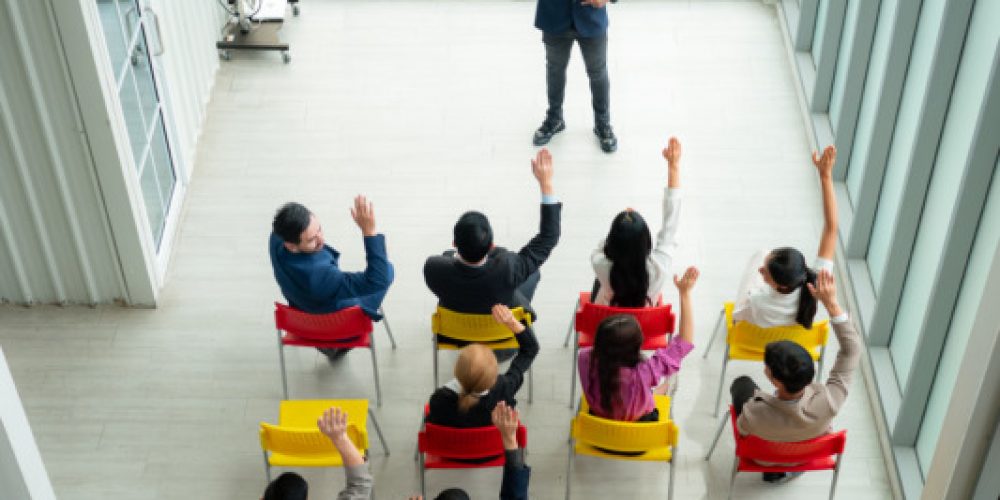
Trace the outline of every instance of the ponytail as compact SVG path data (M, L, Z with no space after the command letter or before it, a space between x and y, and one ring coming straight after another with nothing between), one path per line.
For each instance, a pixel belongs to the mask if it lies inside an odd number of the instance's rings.
M461 394L459 395L458 406L460 413L467 413L479 400L479 396L473 393L467 392L463 386Z
M811 329L817 310L817 303L815 298L805 284L811 284L815 286L817 277L817 273L812 269L806 267L804 280L800 287L800 296L799 303L796 315L796 322L807 329Z

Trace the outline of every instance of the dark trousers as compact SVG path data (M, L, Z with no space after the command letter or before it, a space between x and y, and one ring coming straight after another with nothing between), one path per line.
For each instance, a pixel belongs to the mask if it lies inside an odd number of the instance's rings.
M543 41L546 51L546 77L548 101L549 106L546 117L548 120L563 119L563 106L566 82L566 71L574 40L580 47L590 84L595 121L595 125L610 124L610 84L607 67L607 36L588 38L581 37L573 30L558 34L543 33Z
M733 381L730 389L734 410L737 416L741 414L744 404L752 398L755 393L759 388L755 382L749 377L744 375L737 378Z

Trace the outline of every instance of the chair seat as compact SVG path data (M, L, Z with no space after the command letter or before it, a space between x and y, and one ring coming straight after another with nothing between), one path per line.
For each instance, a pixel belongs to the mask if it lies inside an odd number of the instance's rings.
M836 466L836 461L833 456L830 456L793 465L762 465L753 460L740 457L738 470L742 472L798 472L822 470L833 470Z
M342 340L327 339L319 340L295 335L286 331L282 336L282 344L289 346L294 346L324 348L352 348L357 347L362 348L366 348L370 347L370 332L366 333L361 333L357 337L353 337Z
M511 337L510 339L504 341L494 342L484 342L480 344L491 349L496 350L517 349L519 348L519 344L515 338ZM460 349L464 346L439 341L437 345L439 350L456 350Z
M459 461L440 456L429 454L424 454L424 467L427 469L462 469L473 468L496 467L502 467L505 463L505 455L502 454L497 457L487 461L479 462Z
M316 429L318 419L330 407L337 406L347 413L349 423L355 424L360 431L367 428L368 399L347 399L345 400L285 400L280 402L279 417L279 425L285 427L292 427ZM363 434L367 441L367 433Z
M761 361L764 357L764 351L745 347L740 345L729 345L729 360L752 361ZM820 346L815 346L812 348L807 348L814 361L818 361L820 357Z
M271 466L302 467L339 467L343 465L342 457L337 453L326 455L318 455L314 457L306 457L298 455L288 455L280 453L273 453L269 453L268 462Z

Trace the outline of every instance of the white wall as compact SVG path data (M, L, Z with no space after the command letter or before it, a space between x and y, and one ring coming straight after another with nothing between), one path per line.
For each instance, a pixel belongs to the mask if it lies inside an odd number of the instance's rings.
M29 425L2 350L0 348L0 499L47 500L56 498Z

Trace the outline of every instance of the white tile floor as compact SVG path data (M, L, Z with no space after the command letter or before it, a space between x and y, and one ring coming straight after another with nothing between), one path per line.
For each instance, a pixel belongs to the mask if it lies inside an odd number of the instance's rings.
M400 348L378 352L387 404L377 413L394 453L372 456L378 498L403 498L419 489L412 454L421 406L431 391L429 317L435 302L420 276L424 257L448 247L453 220L465 209L479 208L491 216L498 244L517 248L536 229L538 193L529 172L530 136L544 115L544 56L530 1L307 1L281 33L292 45L292 63L284 66L276 54L236 54L219 72L167 282L157 310L0 308L0 335L56 491L64 499L257 499L265 483L255 427L276 417L281 392L270 304L279 297L264 248L271 217L278 204L291 199L305 203L321 217L328 240L344 252L344 267L358 269L363 262L359 234L347 215L351 196L364 192L373 199L398 274L386 304ZM616 155L601 154L592 135L588 88L578 52L571 63L566 108L568 129L553 141L557 192L564 203L563 238L544 270L536 298L542 350L536 365L535 405L522 405L528 427L534 498L560 498L565 484L570 350L560 347L576 292L592 280L587 258L615 212L631 205L656 222L665 169L658 152L670 134L684 143L684 205L679 265L698 264L704 273L695 294L699 347L685 362L674 413L682 430L676 499L725 497L733 443L727 433L711 462L702 461L717 422L710 414L720 368L718 345L707 362L700 357L721 303L733 294L745 259L756 248L791 244L813 253L821 221L817 186L775 11L757 1L631 1L611 6L610 54L613 122L622 142ZM891 496L870 410L860 379L836 425L851 430L837 498L871 499ZM312 350L289 351L290 387L296 398L369 397L372 393L369 356L359 351L332 368ZM579 459L573 475L574 499L665 497L665 466ZM777 488L749 475L738 478L736 498L823 498L831 474L814 473ZM429 491L460 484L478 498L495 498L500 472L431 472ZM315 498L331 498L342 483L341 470L307 471ZM728 378L747 372L764 384L760 365L733 365Z

